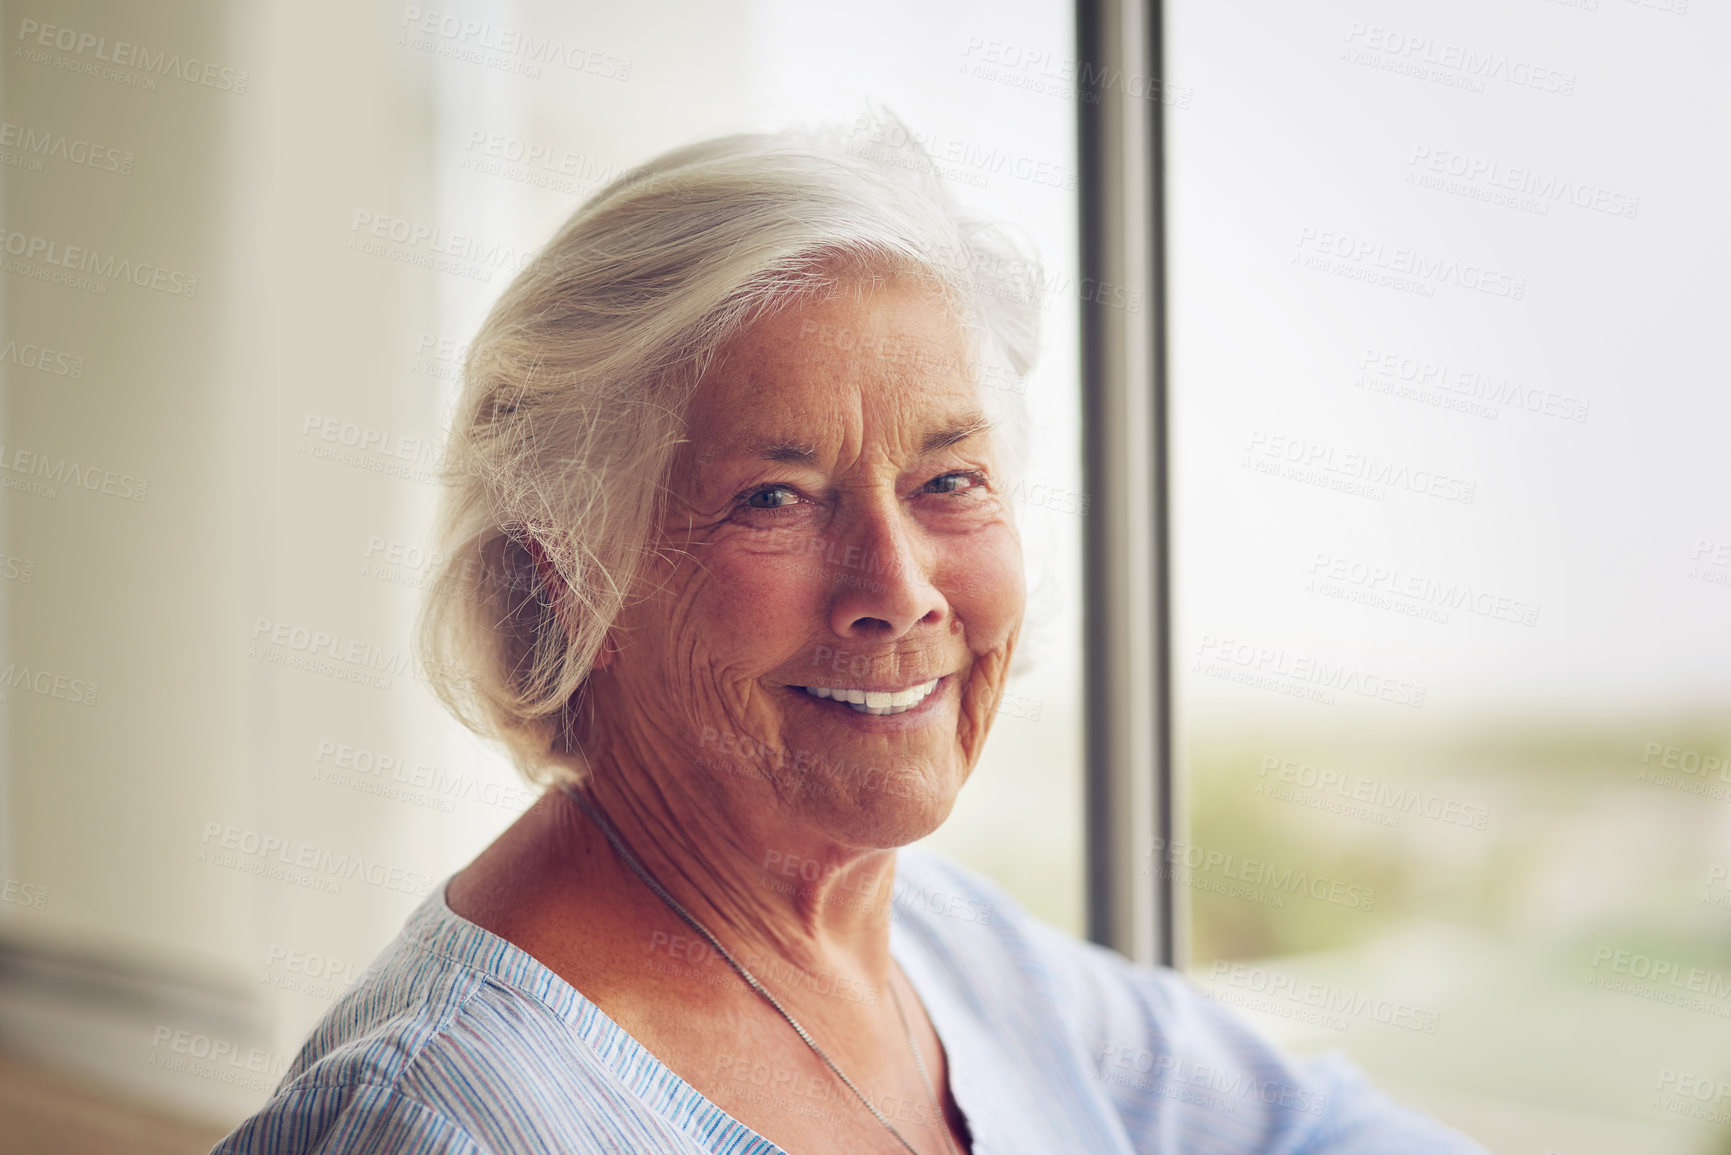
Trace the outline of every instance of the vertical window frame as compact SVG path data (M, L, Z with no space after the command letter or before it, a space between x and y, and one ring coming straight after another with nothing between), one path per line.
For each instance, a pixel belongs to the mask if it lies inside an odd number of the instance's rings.
M1085 490L1091 495L1083 543L1084 594L1085 868L1088 937L1143 964L1181 965L1185 957L1182 910L1167 859L1179 821L1172 753L1164 203L1163 26L1160 0L1078 0L1076 14L1080 268L1079 296Z

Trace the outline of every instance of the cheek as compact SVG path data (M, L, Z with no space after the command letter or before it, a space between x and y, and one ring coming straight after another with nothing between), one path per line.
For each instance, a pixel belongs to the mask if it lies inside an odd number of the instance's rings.
M697 726L724 726L754 734L763 728L740 713L752 698L752 686L760 676L785 664L789 654L810 638L812 616L821 614L821 578L813 576L818 559L791 552L769 555L722 548L679 557L679 561L645 575L655 592L627 610L626 636L633 641L616 672L622 689L637 703L668 700L678 704L666 707L679 719Z
M974 659L966 682L961 689L961 707L956 733L967 765L970 769L980 756L1008 676L1009 665L1025 607L1025 582L1020 540L1013 527L1001 526L968 537L950 558L952 580L945 588Z
M726 649L721 658L729 664L755 665L751 658L758 655L765 670L784 660L789 647L810 636L813 621L822 619L825 582L820 556L799 548L773 553L722 548L704 559L703 567L688 578L697 585L690 600L692 618L701 624L712 645Z
M1020 540L1013 527L999 526L957 540L954 548L946 552L943 577L939 584L966 630L970 648L978 654L999 648L1013 636L1025 609L1026 591Z

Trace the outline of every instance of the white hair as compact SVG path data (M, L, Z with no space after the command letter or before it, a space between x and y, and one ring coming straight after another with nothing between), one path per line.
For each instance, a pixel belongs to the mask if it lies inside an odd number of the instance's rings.
M442 564L423 607L418 639L422 666L440 700L470 729L503 742L523 774L538 782L582 773L574 729L588 675L651 550L665 507L669 473L690 398L722 345L755 320L796 301L862 281L910 274L933 285L967 335L981 402L995 423L1004 477L1015 483L1027 457L1026 417L1020 394L1037 352L1038 267L1000 227L960 212L917 143L862 152L834 128L723 137L668 152L618 179L580 207L499 298L472 343L447 450L438 543ZM560 610L534 562L534 542L562 584Z

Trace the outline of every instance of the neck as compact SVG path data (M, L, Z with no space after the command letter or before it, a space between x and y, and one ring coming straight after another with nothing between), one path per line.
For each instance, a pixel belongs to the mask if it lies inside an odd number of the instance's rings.
M629 853L668 894L743 965L792 965L824 984L845 981L882 988L890 972L889 931L895 860L894 849L852 846L787 812L786 801L759 775L659 775L655 768L680 761L635 756L627 743L615 741L580 793ZM666 909L663 901L622 862L619 867L632 881L618 891L618 900L635 908ZM565 800L589 824L578 802Z

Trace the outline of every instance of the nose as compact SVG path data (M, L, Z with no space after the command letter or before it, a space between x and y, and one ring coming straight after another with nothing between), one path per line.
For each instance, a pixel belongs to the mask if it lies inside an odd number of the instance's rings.
M879 493L857 505L831 558L831 628L838 637L863 642L899 639L919 625L943 622L948 601L932 580L933 549L925 533L894 493Z

